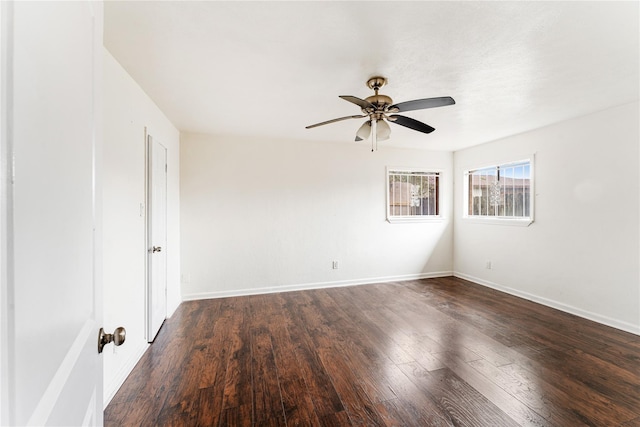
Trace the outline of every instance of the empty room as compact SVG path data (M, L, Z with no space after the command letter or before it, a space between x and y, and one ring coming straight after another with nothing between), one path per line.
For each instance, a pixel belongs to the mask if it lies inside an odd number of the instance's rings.
M393 1L106 1L0 2L1 85L0 338L0 425L263 426L640 426L640 3L636 1Z

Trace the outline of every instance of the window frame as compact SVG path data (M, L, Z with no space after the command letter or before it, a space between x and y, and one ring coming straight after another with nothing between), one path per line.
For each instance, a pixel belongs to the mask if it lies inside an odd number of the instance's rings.
M387 166L385 171L386 213L386 221L390 223L416 223L439 222L443 221L442 208L442 188L443 170L438 168L406 167L395 167ZM409 173L418 173L428 175L437 175L437 187L436 192L437 214L433 215L391 215L391 203L389 179L392 172Z
M534 221L535 209L535 155L531 154L524 156L514 156L508 159L464 168L462 174L463 187L462 198L462 219L468 222L498 225L525 226L531 225ZM486 169L494 167L507 167L515 164L529 162L529 216L525 217L469 215L469 172L477 170Z

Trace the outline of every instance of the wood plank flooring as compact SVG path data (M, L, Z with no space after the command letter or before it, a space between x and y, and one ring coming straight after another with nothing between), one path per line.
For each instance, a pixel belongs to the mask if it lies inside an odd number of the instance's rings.
M402 282L185 302L168 321L105 411L105 426L477 426L640 426L640 337L598 324L456 278L442 278Z

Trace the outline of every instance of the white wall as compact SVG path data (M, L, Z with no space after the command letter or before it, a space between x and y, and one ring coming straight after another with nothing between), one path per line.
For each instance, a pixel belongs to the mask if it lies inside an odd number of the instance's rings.
M366 144L328 144L292 141L270 141L236 137L189 135L181 136L181 210L183 297L188 299L369 282L451 274L452 268L452 153L395 149L383 146L373 154ZM441 192L443 221L433 223L391 224L385 220L386 166L435 168L443 171ZM339 269L332 270L332 260L339 260Z
M145 126L152 136L163 143L168 149L168 243L167 251L168 273L168 315L170 316L181 301L180 292L179 167L179 132L105 48L104 53L104 263L104 327L109 333L119 326L124 326L127 331L126 343L120 347L109 346L105 348L104 357L105 406L148 346L145 337L145 219L140 205L145 203Z
M639 114L638 102L561 123L541 129L456 152L454 158L456 178L455 193L454 271L456 275L631 332L640 333L640 281ZM462 173L466 169L512 158L535 152L535 222L528 227L477 224L462 218L463 198ZM486 261L492 261L492 270L485 269Z

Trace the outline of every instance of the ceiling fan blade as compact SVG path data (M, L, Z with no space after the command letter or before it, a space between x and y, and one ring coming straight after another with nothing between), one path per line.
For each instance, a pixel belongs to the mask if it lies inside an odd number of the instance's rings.
M364 109L371 108L375 109L375 106L369 102L365 100L358 98L354 96L338 96L341 98L357 105Z
M403 112L407 111L431 108L440 107L455 104L455 100L450 97L438 97L434 98L430 98L408 101L396 104L389 107L389 111L396 112Z
M350 116L347 116L330 120L322 122L307 126L304 128L308 129L328 124L340 121L351 119L355 119L359 118L368 117L367 115L354 115Z
M421 132L426 133L430 133L436 129L426 124L411 118L405 116L397 115L390 115L389 117L393 119L393 123Z

